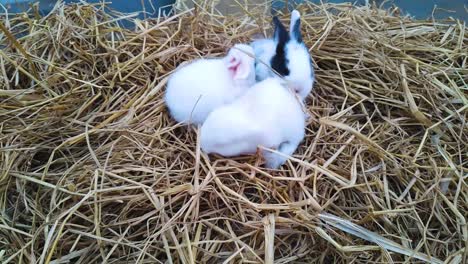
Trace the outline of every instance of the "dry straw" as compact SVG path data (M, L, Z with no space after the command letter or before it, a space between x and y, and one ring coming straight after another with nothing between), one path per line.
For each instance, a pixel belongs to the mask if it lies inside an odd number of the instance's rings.
M311 116L306 138L290 161L278 171L266 170L254 156L228 159L203 154L197 146L197 132L175 124L168 116L162 97L168 75L181 63L202 56L222 56L233 43L247 42L256 33L270 33L270 17L266 5L239 4L242 14L224 17L209 0L168 18L140 21L129 15L118 14L100 4L57 5L51 14L41 17L35 12L2 18L0 38L0 258L2 262L25 263L332 263L402 262L466 263L468 243L467 223L467 135L468 31L464 22L456 21L417 21L372 7L353 7L348 4L302 5L304 39L316 63L317 83L307 102L307 108ZM133 28L123 29L122 21L133 24Z

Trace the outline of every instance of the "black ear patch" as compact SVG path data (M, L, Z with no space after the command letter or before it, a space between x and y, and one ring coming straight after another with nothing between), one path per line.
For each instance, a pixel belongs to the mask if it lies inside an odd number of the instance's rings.
M292 32L291 32L293 37L295 38L297 42L301 43L302 42L302 38L300 30L300 19L297 19L297 20L294 25L292 30L294 31Z
M283 76L289 75L289 70L287 66L288 61L286 57L285 47L287 42L290 40L288 32L278 18L273 16L273 22L275 27L274 38L277 44L276 49L276 53L272 58L270 62L272 68L277 72Z
M279 43L286 43L289 39L288 33L286 29L277 16L274 16L273 18L274 30L274 40Z

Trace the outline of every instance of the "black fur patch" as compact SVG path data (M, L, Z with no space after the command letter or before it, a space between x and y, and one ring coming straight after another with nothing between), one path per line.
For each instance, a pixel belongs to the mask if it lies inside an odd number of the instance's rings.
M313 61L311 57L309 60L310 60L311 73L311 77L314 79L315 78L314 67Z
M290 71L287 67L288 61L286 57L285 47L287 42L290 40L288 33L279 19L275 16L273 20L275 26L275 30L274 37L277 43L275 55L272 58L270 62L272 68L281 75L285 76L289 75Z
M297 42L301 43L302 42L302 38L300 30L300 19L298 19L294 25L293 28L292 36L293 35Z
M288 60L285 53L284 46L284 44L281 48L279 44L276 50L276 54L272 57L271 62L271 67L278 73L283 76L287 76L290 72L288 68L287 69Z

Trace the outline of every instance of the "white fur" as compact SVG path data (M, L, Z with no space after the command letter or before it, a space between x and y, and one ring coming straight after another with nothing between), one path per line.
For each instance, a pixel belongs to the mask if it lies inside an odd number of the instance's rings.
M255 154L259 145L276 150L288 156L292 155L304 137L305 129L305 119L300 104L291 92L283 86L277 78L268 78L251 87L245 94L229 104L222 106L210 113L201 128L201 149L207 153L216 153L228 157L246 154ZM277 168L285 163L287 158L269 151L262 151L268 168Z
M299 43L293 40L291 40L287 43L285 48L288 60L287 66L290 72L289 75L284 77L289 84L290 88L296 91L301 98L304 99L308 96L312 89L314 80L315 79L310 56L306 47L303 43Z
M271 71L270 66L271 68L270 62L275 53L276 46L276 42L272 39L260 39L252 42L251 45L254 51L257 62L255 67L256 75L256 80L261 81L269 77L275 77L274 73Z
M254 59L250 56L244 53L244 51L253 55L253 50L250 46L243 44L236 44L229 52L226 57L214 59L199 59L179 68L173 73L168 82L165 96L165 100L171 115L176 121L184 123L202 124L210 112L220 106L231 102L243 94L255 83L254 64ZM230 71L228 67L232 66L233 61L240 63L235 72Z
M285 47L287 63L286 67L289 69L289 75L282 77L289 83L289 87L297 92L300 97L304 100L312 90L315 78L313 68L311 64L311 58L307 48L303 43L298 43L293 36L292 30L295 22L300 18L299 11L295 10L291 12L290 33L290 40L287 42ZM278 77L271 69L271 58L275 55L277 42L273 39L260 39L253 41L250 45L253 47L257 61L255 68L256 74L256 80L260 81L270 77Z

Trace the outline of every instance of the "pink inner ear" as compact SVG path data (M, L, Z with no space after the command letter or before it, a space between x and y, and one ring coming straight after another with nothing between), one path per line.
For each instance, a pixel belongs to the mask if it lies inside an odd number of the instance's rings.
M237 61L233 58L234 59L231 59L229 67L228 65L228 69L234 76L237 71L240 65L240 61L236 63L234 62Z

